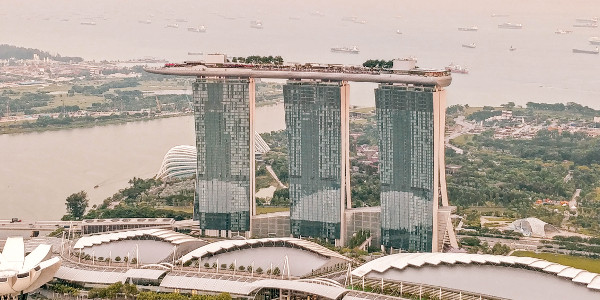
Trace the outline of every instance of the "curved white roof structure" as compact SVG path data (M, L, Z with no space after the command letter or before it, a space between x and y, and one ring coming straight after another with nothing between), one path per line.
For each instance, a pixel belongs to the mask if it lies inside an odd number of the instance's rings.
M337 258L348 262L352 260L338 253L313 242L295 238L265 238L261 239L237 240L224 240L206 245L195 250L180 258L180 261L185 262L195 258L202 258L206 256L211 256L220 253L238 250L246 248L256 248L278 244L284 247L294 247L309 251L322 256L330 258Z
M287 271L290 276L299 277L305 276L326 268L344 266L352 260L344 256L312 242L293 238L266 238L262 239L240 240L227 240L209 244L192 251L180 258L183 263L196 259L199 266L206 265L214 266L222 264L240 266L252 266L256 271L259 267L265 270L277 268Z
M139 230L134 230L93 235L83 237L78 240L73 248L77 250L96 245L122 240L140 238L144 236L147 236L176 245L181 245L185 243L207 243L203 241L178 232L164 229L141 229Z
M541 220L536 218L526 218L524 219L520 219L513 222L509 225L509 229L519 232L526 236L541 237L546 237L554 233L558 233L559 231L556 227Z
M196 147L187 145L181 145L171 148L165 155L157 176L159 178L178 178L191 177L195 175L196 167Z
M22 237L16 237L7 239L0 257L0 296L16 295L22 292L28 293L38 288L52 279L54 275L60 266L61 262L60 258L50 258L51 254L51 245L40 245L25 257L25 249Z
M367 263L359 267L352 272L353 276L381 279L394 282L408 282L449 288L513 299L600 299L600 275L536 258L458 253L401 253L380 258Z
M160 168L156 177L165 179L172 178L185 178L194 176L196 171L196 147L188 145L179 145L170 149L164 157ZM268 145L256 131L255 133L255 154L261 155L271 150Z

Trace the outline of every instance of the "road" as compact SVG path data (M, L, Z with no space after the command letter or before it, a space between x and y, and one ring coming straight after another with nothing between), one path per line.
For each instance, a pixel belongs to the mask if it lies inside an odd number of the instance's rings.
M450 143L450 140L454 139L462 135L467 133L475 128L475 124L470 123L465 121L465 117L464 116L460 116L454 119L456 124L461 127L460 130L453 132L445 138L445 142L446 146L452 149L457 153L462 155L465 151L455 146Z

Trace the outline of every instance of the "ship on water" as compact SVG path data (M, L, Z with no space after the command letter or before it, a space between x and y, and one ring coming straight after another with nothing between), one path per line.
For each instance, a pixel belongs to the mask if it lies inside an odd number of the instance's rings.
M145 19L147 20L139 20L138 23L145 24L150 24L153 22L149 19Z
M472 44L462 44L462 47L467 48L476 48L476 44L474 43L470 43Z
M446 70L452 72L450 73L467 74L469 73L469 69L452 63L446 67L445 68Z
M598 17L595 17L591 18L580 18L576 19L576 22L583 23L595 23L599 21Z
M591 54L599 54L600 52L600 50L597 46L594 50L576 49L572 49L573 53Z
M92 21L85 21L80 23L82 25L96 25L96 23Z
M337 47L331 48L331 52L338 53L345 53L358 54L360 51L357 46L352 46L354 47Z
M259 29L263 29L263 25L261 20L255 20L257 21L252 21L250 27L252 28Z
M195 27L188 27L187 30L191 32L197 32L202 33L206 32L206 27L202 25L203 26Z
M508 23L503 23L498 25L498 28L507 29L522 29L522 24L518 23L514 23L506 22Z
M570 30L557 29L555 32L555 34L569 34L573 32Z
M203 52L188 52L188 55L193 56L199 55L203 55Z
M514 51L518 49L516 48L511 45L509 49L509 51Z
M471 26L469 27L459 27L458 30L461 31L478 31L478 27L476 26Z
M594 22L590 23L584 23L574 24L573 27L583 27L592 28L596 28L598 27L598 23L597 22Z
M171 28L177 28L180 26L176 23L171 23L173 24L167 24L166 27Z
M590 39L588 40L590 44L595 45L600 45L600 38L598 37L590 37L592 38L588 38Z

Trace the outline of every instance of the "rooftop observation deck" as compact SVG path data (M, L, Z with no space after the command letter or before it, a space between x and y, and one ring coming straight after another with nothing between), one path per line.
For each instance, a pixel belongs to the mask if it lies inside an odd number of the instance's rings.
M186 62L182 64L168 64L160 68L148 68L144 70L150 73L168 75L209 77L250 78L264 78L298 80L306 79L311 80L340 81L384 83L391 83L410 84L418 86L435 86L440 88L450 86L452 79L450 72L445 70L428 70L415 68L410 70L375 69L365 67L338 65L306 64L290 64L284 65L258 64L222 63L216 64L197 62Z

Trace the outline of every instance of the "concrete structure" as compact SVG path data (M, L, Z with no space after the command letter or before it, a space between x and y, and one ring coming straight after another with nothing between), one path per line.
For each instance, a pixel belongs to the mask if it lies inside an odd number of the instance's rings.
M40 245L26 256L23 238L19 237L11 237L7 239L0 255L0 298L7 297L13 297L20 294L26 294L35 290L47 282L53 279L54 275L57 271L61 264L61 259L57 257L51 258L51 245Z
M426 70L415 68L415 59L397 60L391 70L375 70L357 66L311 64L259 65L227 63L225 57L212 56L204 62L191 62L183 64L170 64L163 68L145 70L152 73L199 77L194 87L198 157L198 178L195 217L200 220L200 228L218 230L219 235L232 236L235 231L248 233L254 210L254 171L254 160L248 155L254 140L250 137L254 106L254 78L272 78L289 80L284 88L284 97L290 154L290 197L291 201L290 228L292 235L324 238L342 245L351 234L346 231L345 210L350 207L348 148L348 81L380 83L376 97L383 157L381 174L382 178L381 240L387 247L412 251L438 251L458 247L445 209L439 221L438 207L448 207L444 168L444 135L445 87L451 83L450 72L443 70Z
M346 241L350 240L355 234L362 230L370 233L370 237L371 239L368 245L374 247L379 248L381 244L381 207L362 207L360 208L354 208L346 210L346 228L347 232Z
M261 214L252 216L252 236L257 238L278 237L288 237L291 235L290 226L290 211L285 211L283 212L278 212L265 214Z
M438 219L438 206L449 207L447 195L445 176L444 138L445 122L445 91L439 86L410 86L402 84L380 84L375 91L376 109L379 133L379 167L381 182L381 229L382 243L385 247L399 249L412 252L439 252L449 247L458 248L448 215L444 213L443 219Z
M350 207L349 138L349 104L348 100L349 86L344 82L289 81L283 86L286 124L288 136L290 209L291 235L321 238L334 242L338 245L345 245L344 217L346 207Z
M77 225L81 226L81 233L85 235L104 232L135 229L148 228L154 228L173 229L175 225L175 220L171 218L117 218L113 219L86 219L79 222L63 222L66 227L67 225L70 231L74 229L73 227Z
M201 230L216 230L218 236L230 236L234 232L246 235L250 232L250 216L254 214L255 206L254 198L255 186L254 133L254 104L255 90L254 79L199 78L193 85L194 111L195 116L197 159L196 194L194 206L194 219L199 220Z
M421 286L421 290L436 297L441 294L444 299L467 299L468 295L479 296L483 299L598 299L600 295L600 275L535 258L523 257L453 253L403 253L383 257L364 264L353 271L352 275L357 277L354 282L366 281L368 285L381 286L395 290L410 286Z

